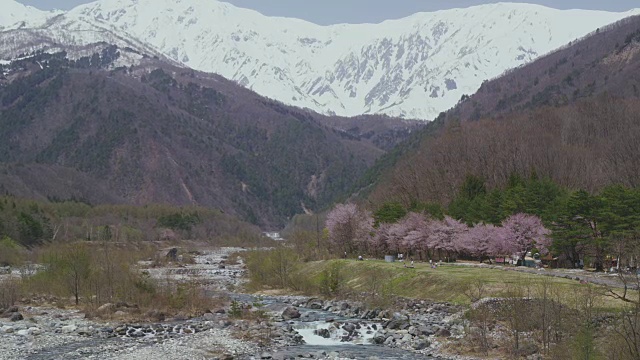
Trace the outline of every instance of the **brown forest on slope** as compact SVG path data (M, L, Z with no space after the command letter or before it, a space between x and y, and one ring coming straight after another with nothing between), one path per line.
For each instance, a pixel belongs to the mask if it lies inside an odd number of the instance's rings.
M595 99L561 107L546 107L530 112L497 119L482 120L475 122L449 122L439 134L422 143L417 150L399 162L392 173L387 176L372 194L370 199L377 204L393 199L408 205L412 202L433 202L448 203L457 192L467 175L472 174L483 177L489 188L504 186L512 173L529 174L534 170L538 176L547 177L568 188L595 191L609 184L621 184L632 187L640 186L640 101L631 99L617 99L604 95Z
M638 111L640 107L640 16L634 16L601 29L529 64L509 71L496 79L484 82L478 92L471 96L464 96L456 107L441 115L424 129L419 137L399 155L393 153L382 158L374 169L380 168L379 164L387 164L374 175L369 174L367 184L376 182L369 199L376 204L389 200L447 203L457 192L466 175L472 174L484 177L489 187L502 186L512 172L527 175L534 171L540 176L547 176L564 186L594 191L612 183L636 186L640 182L638 166L640 154Z
M39 54L0 68L0 192L35 199L81 199L92 204L117 203L140 205L152 203L166 203L176 205L199 205L221 210L267 228L278 228L290 217L307 209L321 209L352 187L357 178L383 153L405 137L419 124L378 116L348 119L324 116L269 100L218 76L176 67L147 56L140 65L129 67L114 67L113 62L129 50L103 44L97 47L93 56L71 61L65 53Z
M640 98L640 16L633 16L601 29L579 41L575 41L558 50L524 66L509 71L497 78L483 83L477 93L470 97L465 97L458 106L448 113L448 117L466 120L474 120L533 109L545 106L562 106L606 92L614 97L631 98Z

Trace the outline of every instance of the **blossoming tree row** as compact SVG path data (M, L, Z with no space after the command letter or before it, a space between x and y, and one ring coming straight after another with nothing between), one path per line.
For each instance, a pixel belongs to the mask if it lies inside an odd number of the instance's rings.
M400 253L422 259L440 259L444 260L455 259L460 256L473 257L481 260L492 257L518 255L522 260L528 252L534 249L546 253L551 244L550 233L543 225L541 220L537 216L520 213L509 217L499 226L480 224L470 227L448 216L441 220L435 219L420 213L411 212L396 223L382 223L375 227L372 214L368 211L359 208L354 204L339 204L328 214L326 223L332 248L337 252L356 253L377 256Z

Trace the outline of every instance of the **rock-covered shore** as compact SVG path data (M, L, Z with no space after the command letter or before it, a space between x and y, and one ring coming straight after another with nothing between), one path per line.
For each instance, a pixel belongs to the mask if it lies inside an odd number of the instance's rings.
M24 319L12 321L12 318L3 317L0 322L0 358L5 359L167 359L192 359L241 358L255 353L256 343L239 339L234 334L235 330L232 322L216 318L212 313L209 320L199 318L176 323L134 324L102 323L87 319L83 313L76 311L34 307L25 307L17 309Z
M464 333L461 317L462 308L444 303L436 303L425 301L415 301L399 299L395 305L396 311L381 309L369 309L361 303L336 300L324 301L317 298L288 297L279 300L289 305L281 311L274 319L290 325L299 322L315 322L320 321L329 322L333 328L342 329L345 335L343 341L349 342L364 332L370 334L370 341L377 349L382 348L400 349L412 354L425 356L429 358L443 358L440 351L443 341L451 337L461 337ZM316 336L328 337L329 333L323 330L315 332Z
M242 319L232 315L232 306L216 309L192 319L180 317L169 318L149 316L153 322L137 324L126 323L126 317L110 316L104 321L76 310L24 305L0 310L0 359L246 359L291 359L295 358L342 359L376 358L383 359L463 359L459 357L441 356L441 345L449 338L461 337L464 330L460 316L462 309L452 305L425 301L397 300L393 307L394 311L378 308L368 308L361 303L294 296L257 297L232 292L243 281L244 267L241 262L228 262L228 255L240 249L218 249L197 256L195 264L177 268L157 268L150 272L153 277L171 276L195 280L213 293L222 293L236 300L236 306L251 308L250 312L260 312L259 316ZM316 336L320 340L340 334L330 346L309 345L301 333L305 324L325 324L306 336ZM116 315L131 304L106 304L96 311Z

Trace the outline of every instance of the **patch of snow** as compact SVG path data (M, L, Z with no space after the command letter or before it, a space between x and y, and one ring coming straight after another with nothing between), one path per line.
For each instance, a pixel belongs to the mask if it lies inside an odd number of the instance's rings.
M348 116L377 113L408 118L431 119L455 105L463 95L475 93L483 81L497 76L607 25L640 12L636 10L621 13L586 10L560 10L523 3L502 3L416 14L402 19L385 21L378 24L345 24L322 26L297 19L265 16L255 11L236 7L225 2L189 0L101 0L77 7L62 15L50 16L46 23L21 32L8 33L15 38L0 45L0 57L9 50L5 47L30 40L40 43L32 37L34 32L54 43L80 45L102 41L135 48L149 54L158 53L196 70L217 73L265 96L293 105L324 113Z

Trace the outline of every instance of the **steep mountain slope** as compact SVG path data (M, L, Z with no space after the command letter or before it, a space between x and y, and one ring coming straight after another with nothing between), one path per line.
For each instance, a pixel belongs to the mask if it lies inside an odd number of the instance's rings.
M466 120L511 113L548 105L557 106L567 104L605 92L615 97L632 98L640 96L640 23L640 17L634 16L598 30L596 34L583 41L573 43L520 69L508 73L501 77L483 84L477 93L457 106L448 116Z
M436 202L445 204L456 195L467 175L482 177L490 188L504 186L512 175L548 177L566 188L596 191L610 184L621 184L632 187L640 186L640 78L640 17L636 16L599 30L596 34L483 85L481 90L427 126L411 144L401 146L405 151L391 162L387 156L379 161L389 165L367 180L377 182L370 198L374 203L397 200L406 204Z
M619 13L574 10L564 11L533 5L503 3L428 13L421 13L402 19L375 24L320 26L296 19L266 17L254 11L238 8L224 2L187 0L103 0L78 7L61 16L52 19L45 25L31 27L33 31L42 31L51 38L77 45L99 41L96 31L84 32L86 26L96 27L151 46L172 59L197 70L217 73L265 96L290 104L322 112L349 116L378 113L409 118L432 119L441 112L455 105L462 95L474 93L483 80L492 78L511 68L527 63L537 57L601 27L637 12ZM0 57L4 50L0 45Z
M42 11L31 6L27 6L12 0L0 0L0 30L24 25L27 23L39 23L54 15L59 12L50 12Z
M218 208L266 227L277 226L296 213L324 206L353 185L354 180L384 151L382 147L393 145L406 136L415 125L385 118L347 119L329 119L266 99L221 77L179 68L144 55L137 66L115 67L121 54L127 52L113 46L99 45L94 56L70 60L63 54L41 54L0 67L5 78L0 81L0 159L7 164L0 173L0 184L7 192L37 197L76 198L99 202L198 204ZM47 182L35 180L47 176Z

